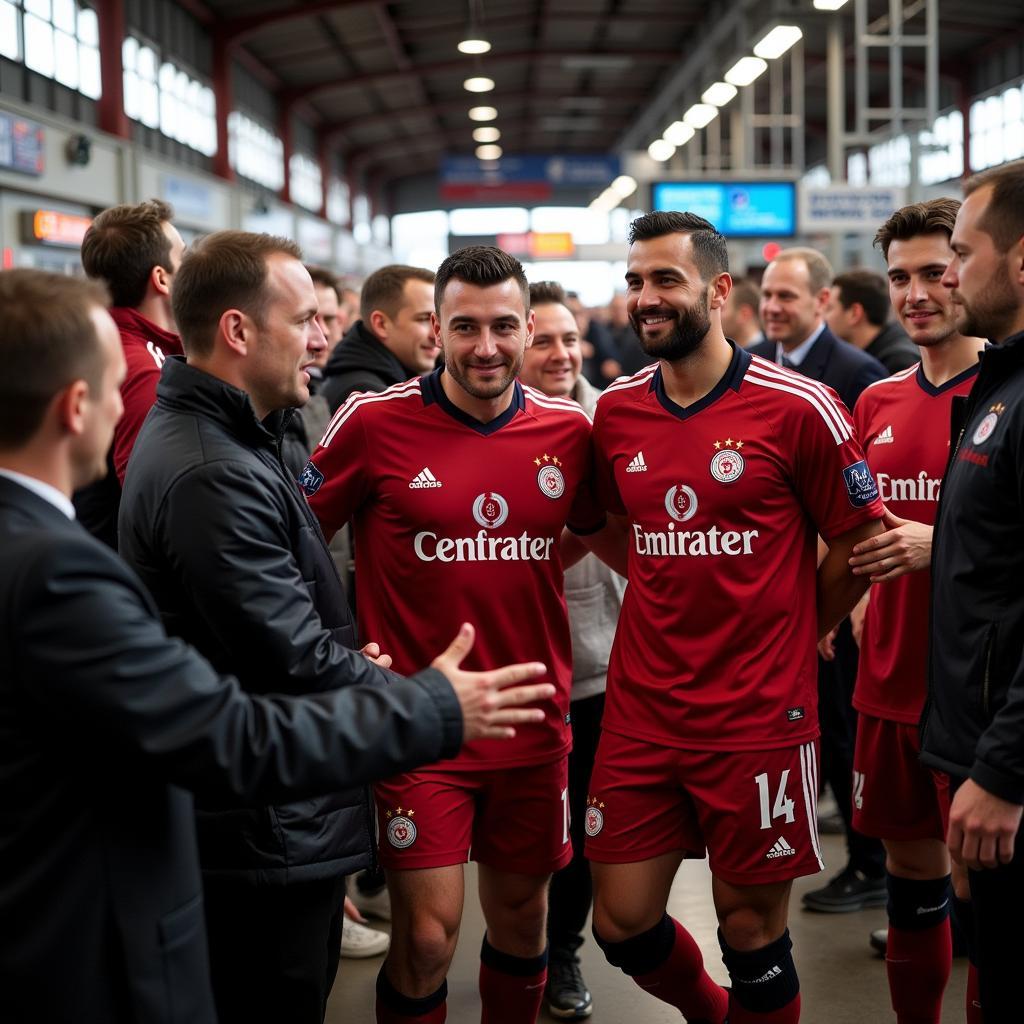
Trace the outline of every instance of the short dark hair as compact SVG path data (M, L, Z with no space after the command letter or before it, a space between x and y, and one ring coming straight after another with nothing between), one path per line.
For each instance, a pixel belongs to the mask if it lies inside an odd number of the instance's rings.
M532 282L529 287L530 307L547 304L566 304L567 295L562 285L554 281Z
M134 308L142 303L152 269L158 266L170 271L170 242L162 227L173 219L173 208L168 204L156 198L137 204L122 204L107 209L98 214L86 232L81 245L81 261L88 277L102 280L107 286L115 306Z
M640 216L631 223L628 238L629 244L677 233L689 235L695 264L703 280L708 281L718 274L728 272L729 267L727 243L724 236L708 221L690 212L666 211L657 211Z
M831 264L823 254L814 248L801 246L782 249L773 259L770 263L777 263L789 261L802 261L807 271L809 288L812 295L829 288L834 277L834 271Z
M739 278L734 281L729 297L733 306L737 307L745 305L751 307L756 313L759 309L760 299L760 289L755 281L749 278Z
M14 269L0 272L0 404L0 448L10 450L28 443L38 430L53 398L76 380L83 379L98 392L103 370L97 333L91 318L92 308L109 306L109 294L103 283L32 269Z
M268 257L282 253L301 261L303 254L295 242L281 237L230 230L209 234L190 249L177 273L172 295L172 308L183 346L188 356L208 356L213 350L216 327L223 313L229 309L238 309L248 314L259 325L263 324L266 305L271 296L266 286Z
M1024 160L1017 160L975 174L964 183L963 189L965 198L984 186L992 186L992 194L985 213L977 226L991 236L997 250L1005 254L1024 234Z
M905 241L921 235L943 233L949 238L952 234L957 213L961 204L958 199L943 197L907 205L895 211L881 226L875 236L873 244L880 249L887 260L889 248L893 241Z
M380 310L393 320L401 310L406 283L410 280L416 280L433 285L435 278L433 272L427 269L406 265L393 264L382 267L370 274L364 283L360 295L360 317L367 325L374 310Z
M434 284L435 311L439 313L444 292L450 281L455 280L481 287L487 287L514 280L522 293L524 308L530 309L530 290L522 265L515 257L494 246L468 246L449 255L438 268Z
M315 287L322 288L331 288L335 293L339 302L341 301L340 289L337 277L331 272L325 268L315 265L311 265L307 264L305 269L309 273Z
M836 275L832 285L838 289L838 297L843 308L847 309L855 303L860 303L864 310L868 320L872 325L883 326L887 320L890 303L887 280L880 275L868 270L856 269Z

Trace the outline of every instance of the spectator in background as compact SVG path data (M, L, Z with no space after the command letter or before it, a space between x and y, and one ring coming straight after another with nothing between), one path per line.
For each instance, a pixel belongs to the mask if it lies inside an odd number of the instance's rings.
M341 286L339 293L339 325L343 336L356 321L359 317L360 301L360 290L347 286Z
M838 274L833 280L828 304L825 311L826 321L832 333L865 352L883 364L890 374L906 369L920 361L920 353L898 322L889 321L890 304L888 283L881 275L868 270L860 269Z
M744 348L748 348L763 341L765 336L760 326L758 311L760 303L760 290L757 284L750 279L740 278L735 281L722 311L722 324L725 335Z
M568 291L565 303L574 316L582 339L583 373L587 380L597 388L602 388L622 373L610 328L593 316L591 310L584 306L577 292Z
M617 292L609 305L610 325L618 359L620 375L631 376L643 368L651 362L650 357L644 352L630 320L625 293Z
M332 410L336 410L354 391L381 392L390 386L431 371L439 351L431 331L434 273L428 270L404 265L388 265L372 273L364 283L360 301L360 320L351 326L325 366L323 392Z
M83 238L81 258L87 276L104 282L112 297L110 313L118 327L126 362L126 375L120 390L125 413L115 428L113 444L108 459L108 474L75 494L75 506L80 521L91 533L115 549L118 511L126 466L139 431L156 397L156 387L165 358L182 354L181 342L176 333L170 295L172 282L184 251L184 242L172 223L173 209L161 200L152 199L139 204L114 206L99 213Z
M591 873L584 854L587 791L600 733L609 656L626 581L590 552L565 572L565 594L572 638L573 670L570 711L573 745L569 757L569 813L573 860L553 875L549 892L548 936L549 960L546 1000L551 1014L560 1019L583 1019L592 1013L592 998L581 973L578 952L592 901ZM534 341L526 351L520 374L521 381L551 397L571 397L592 417L599 394L581 374L582 358L579 334L572 313L564 304L565 292L556 282L541 282L530 286L530 301L535 320Z

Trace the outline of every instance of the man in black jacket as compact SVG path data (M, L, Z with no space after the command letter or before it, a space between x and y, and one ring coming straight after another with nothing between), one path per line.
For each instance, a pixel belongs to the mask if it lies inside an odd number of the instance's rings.
M538 675L543 668L475 674L457 668L472 641L465 632L431 668L389 687L336 689L309 697L250 697L180 640L168 640L146 589L113 553L74 522L70 493L105 472L105 459L122 406L118 390L126 365L101 286L29 269L0 272L0 521L0 806L0 1001L8 1024L215 1024L190 789L224 801L254 802L309 797L455 754L464 739L507 732L507 724L542 718L540 709L491 711L491 707L551 697L551 685L493 691L498 685ZM261 689L280 694L287 682L267 674Z
M126 478L119 529L120 551L151 591L168 630L192 643L221 671L236 675L245 691L264 692L269 678L277 692L313 693L353 684L386 685L388 657L379 665L355 651L354 624L332 560L317 523L279 454L285 422L308 398L308 367L326 342L315 320L318 302L295 243L262 235L223 231L207 237L185 257L176 282L173 307L188 359L166 363L155 405L138 438ZM336 969L345 876L373 861L373 830L368 789L359 787L301 804L249 808L201 798L196 805L214 991L222 1024L265 1018L319 1024ZM380 654L372 643L363 654Z
M334 411L354 392L381 392L392 385L431 371L439 351L430 329L430 318L433 311L433 273L425 269L402 265L388 265L372 273L364 283L360 300L360 318L347 332L334 351L325 368L322 392Z
M1024 161L1015 161L970 178L950 242L955 255L941 280L963 310L957 326L962 333L990 338L995 346L983 352L980 373L964 408L954 408L951 454L943 484L932 550L932 617L929 694L922 719L922 760L949 775L954 789L947 840L954 860L968 867L976 924L976 950L982 1012L986 1024L1020 1021L1020 940L1024 900L1024 838L1020 829L1024 799L1024 444Z

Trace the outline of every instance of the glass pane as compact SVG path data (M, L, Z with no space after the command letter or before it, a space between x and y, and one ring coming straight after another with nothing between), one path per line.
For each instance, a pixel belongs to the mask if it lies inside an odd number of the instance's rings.
M36 15L40 18L47 21L51 21L51 5L50 0L24 0L24 7L27 12Z
M130 36L126 37L122 45L122 62L124 70L136 70L139 45L137 40Z
M102 93L101 74L99 52L97 48L84 44L79 45L79 90L85 95L93 99L98 99Z
M158 78L159 86L162 91L169 92L173 90L175 78L175 69L173 65L165 62L160 66Z
M88 7L79 9L78 16L78 37L80 41L98 47L99 43L98 32L98 19L95 11Z
M152 82L155 82L157 78L157 60L154 51L148 47L140 46L137 59L137 70L141 79Z
M212 89L208 87L203 87L201 94L202 99L201 106L201 110L205 113L211 115L215 114L215 97Z
M55 74L56 80L65 85L72 88L78 88L78 45L76 40L73 36L57 31L55 35L55 57L56 61Z
M1015 124L1006 126L1004 138L1004 155L1006 160L1014 160L1024 156L1024 123L1018 120Z
M52 22L57 29L73 35L76 31L76 12L74 0L52 0L53 15Z
M452 235L486 235L507 232L525 232L529 230L529 212L522 208L507 208L475 209L465 208L452 210L450 216L450 229Z
M188 94L188 89L189 79L186 72L178 71L176 75L174 91L178 99L182 100L186 98Z
M31 69L48 77L53 77L54 67L53 29L51 25L27 13L24 18L25 64Z
M174 137L174 130L177 122L176 115L176 103L173 96L169 93L165 91L161 91L159 100L160 112L160 130L169 137Z
M141 93L141 119L148 127L155 128L159 127L159 92L157 86L151 82L143 82Z
M138 120L140 116L140 100L138 79L134 71L125 70L123 77L123 102L125 114L131 119Z
M19 62L21 56L19 46L20 33L19 28L20 14L8 0L0 0L0 56Z

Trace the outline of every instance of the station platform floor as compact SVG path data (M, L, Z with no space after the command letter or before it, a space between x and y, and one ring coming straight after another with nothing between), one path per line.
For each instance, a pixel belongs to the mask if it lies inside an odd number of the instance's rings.
M841 836L821 837L827 867L825 873L798 880L794 885L790 924L802 993L802 1024L882 1024L896 1020L889 1003L884 962L869 948L869 931L885 925L884 908L845 914L810 913L800 909L800 894L823 884L844 864ZM679 1012L638 989L625 975L608 965L590 937L581 951L584 976L594 996L593 1024L679 1024ZM716 937L717 926L710 895L710 878L705 860L683 863L673 887L669 911L689 929L699 943L712 976L721 983L728 982ZM449 977L448 1021L452 1024L477 1024L480 1012L477 991L478 956L484 927L475 893L475 868L470 864L467 869L467 900L459 946ZM374 984L382 957L365 960L343 960L328 1008L326 1024L374 1024ZM942 1024L960 1024L964 1019L965 959L956 959L944 1002ZM542 1011L540 1022L555 1020ZM387 928L379 922L370 922L376 927Z

